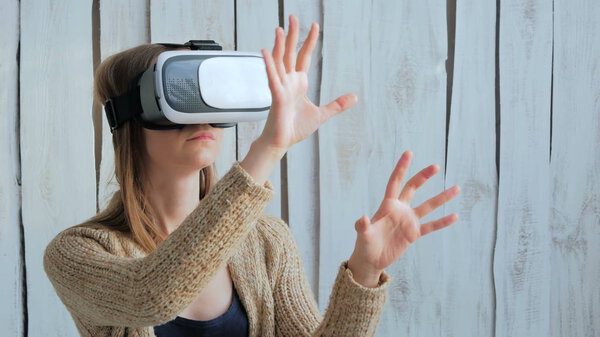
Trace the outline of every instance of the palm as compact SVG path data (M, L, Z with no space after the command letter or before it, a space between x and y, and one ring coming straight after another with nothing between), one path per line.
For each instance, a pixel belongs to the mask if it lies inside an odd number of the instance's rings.
M419 219L453 198L459 191L457 186L449 189L428 200L416 208L410 206L415 191L440 169L437 165L432 165L424 169L412 178L399 194L400 186L411 159L411 152L405 152L399 161L388 183L384 199L371 221L365 215L354 224L357 231L357 239L353 256L354 260L369 266L374 270L383 270L401 256L408 248L414 242L420 237L427 234L450 225L457 220L457 216L453 214L421 225Z
M411 243L415 241L420 235L418 228L419 222L416 216L410 206L396 199L387 198L383 201L372 222L374 224L364 234L362 238L365 242L368 250L373 250L368 254L374 257L374 266L379 269L383 269L389 265L403 254Z
M306 138L316 131L321 124L324 113L321 108L312 103L306 94L307 90L307 74L303 72L294 72L287 75L287 84L283 91L272 95L273 99L271 107L271 113L264 130L272 130L277 131L272 134L272 142L276 144L287 144L290 146L297 143Z
M283 31L282 27L277 27L275 43L272 55L261 49L265 62L272 99L271 108L261 137L272 147L286 150L290 147L306 138L316 131L323 123L333 116L347 109L356 103L357 97L352 94L341 96L327 105L319 107L312 103L306 94L308 86L308 70L310 65L311 55L318 37L318 24L314 23L308 37L296 56L296 45L298 38L298 22L293 14L290 18L290 31L285 42L285 50L284 52Z

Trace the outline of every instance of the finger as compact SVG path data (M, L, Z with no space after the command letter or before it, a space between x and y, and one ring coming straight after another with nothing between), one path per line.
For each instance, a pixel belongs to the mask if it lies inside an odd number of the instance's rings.
M458 220L458 216L455 212L449 215L436 220L421 224L420 229L420 235L422 236L426 235L430 233L446 227L452 224Z
M406 184L402 190L399 199L404 202L409 204L412 200L417 189L421 187L425 182L439 171L440 167L437 165L430 165L411 178Z
M348 109L356 103L358 99L355 94L347 94L337 98L337 99L324 106L320 106L321 116L321 125L333 116L343 111Z
M303 71L308 73L310 66L312 53L316 44L317 39L319 34L319 27L318 23L314 22L311 27L310 31L307 38L303 44L298 54L298 62L296 66L296 71Z
M400 158L397 163L388 182L385 194L385 198L398 198L403 179L412 159L412 151L405 151Z
M459 186L453 186L453 187L424 202L420 205L414 209L415 213L419 219L432 212L434 210L453 198L458 194L460 190Z
M284 57L284 63L287 74L295 69L296 57L296 47L298 39L298 23L297 18L293 15L289 15L289 27L288 34L286 39L286 43Z
M275 66L278 75L282 84L285 80L285 67L283 61L284 43L283 41L284 37L284 33L283 28L277 27L275 31L275 42L272 53Z
M357 232L358 233L363 233L367 230L371 223L367 215L363 215L360 219L355 222L355 229Z
M267 75L269 82L269 86L272 93L276 93L280 91L282 85L276 71L272 56L266 49L261 49L262 54L266 65Z

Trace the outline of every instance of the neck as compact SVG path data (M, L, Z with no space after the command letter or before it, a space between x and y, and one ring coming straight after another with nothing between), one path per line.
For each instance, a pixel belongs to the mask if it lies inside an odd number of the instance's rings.
M148 178L150 182L148 189L148 197L156 215L156 224L162 232L168 235L175 231L190 213L198 206L199 200L199 192L200 173L197 169L189 170L176 169L172 166L157 167L155 166L148 170Z

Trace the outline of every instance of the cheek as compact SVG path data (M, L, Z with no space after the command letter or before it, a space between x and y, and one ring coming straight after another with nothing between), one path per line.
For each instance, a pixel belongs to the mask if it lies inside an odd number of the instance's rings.
M149 133L146 137L146 151L150 159L155 162L159 161L172 160L174 157L174 149L175 145L172 140L167 137L159 137L155 135Z

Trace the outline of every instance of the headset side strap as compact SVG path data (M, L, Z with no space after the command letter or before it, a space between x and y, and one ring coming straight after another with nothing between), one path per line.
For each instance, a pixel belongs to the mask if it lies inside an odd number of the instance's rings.
M119 127L125 122L142 113L142 108L140 102L139 91L139 87L135 86L123 95L108 99L105 103L105 112L112 132Z

